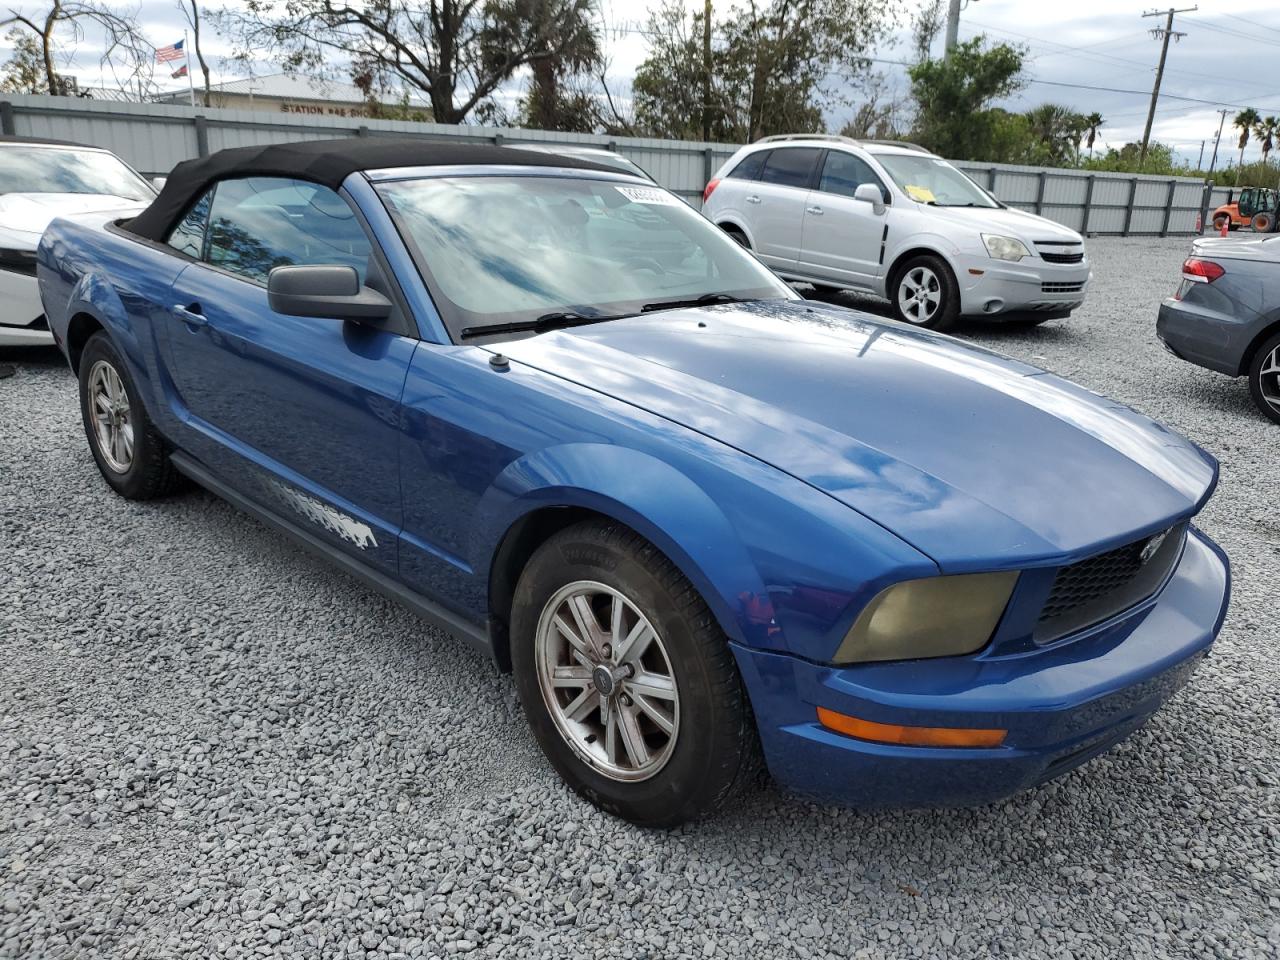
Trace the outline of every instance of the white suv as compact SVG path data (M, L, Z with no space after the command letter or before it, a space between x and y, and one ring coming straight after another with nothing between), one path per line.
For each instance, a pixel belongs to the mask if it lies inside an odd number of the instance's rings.
M898 319L932 329L947 329L961 316L977 316L1033 324L1064 316L1081 305L1091 275L1080 234L1048 219L1012 209L990 195L948 162L912 144L811 135L769 137L740 149L705 187L703 213L749 248L781 277L818 286L868 291L891 301Z

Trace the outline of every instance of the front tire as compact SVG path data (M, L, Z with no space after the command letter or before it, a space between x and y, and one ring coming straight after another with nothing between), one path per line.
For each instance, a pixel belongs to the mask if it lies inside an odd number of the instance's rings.
M1252 359L1249 370L1249 380L1250 390L1255 403L1261 412L1274 422L1280 423L1280 333L1277 333L1264 342Z
M931 330L944 331L952 328L959 318L960 302L958 285L947 263L935 255L920 255L910 259L896 271L889 291L895 317L905 323Z
M604 810L644 827L671 827L711 815L756 778L760 765L758 739L747 696L724 634L696 590L664 555L634 532L611 522L589 520L555 534L533 554L517 585L512 614L512 661L517 691L532 730L550 763L574 790Z
M104 479L121 496L134 500L147 500L168 494L180 485L180 476L170 463L165 443L150 420L126 365L106 333L101 330L89 338L82 352L79 364L79 386L82 420L92 455Z
M1270 212L1259 212L1254 214L1251 223L1252 230L1256 233L1267 233L1272 232L1275 228L1276 222L1274 214Z

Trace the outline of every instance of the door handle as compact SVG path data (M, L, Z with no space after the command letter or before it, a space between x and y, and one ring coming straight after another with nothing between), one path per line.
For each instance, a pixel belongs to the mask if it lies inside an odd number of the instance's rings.
M760 197L756 195L749 195L744 199L749 203L757 204L761 202Z
M172 312L190 326L197 327L205 326L209 323L207 319L200 311L199 304L193 303L188 305L177 304L172 307Z
M823 215L823 209L819 206L810 206L806 208L806 212L812 215L816 215L818 216Z

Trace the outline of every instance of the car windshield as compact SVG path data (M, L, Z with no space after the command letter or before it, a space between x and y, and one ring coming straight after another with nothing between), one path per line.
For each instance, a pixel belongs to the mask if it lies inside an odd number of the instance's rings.
M148 183L113 154L98 151L69 149L57 147L7 146L0 149L0 194L21 193L88 194L112 196L134 201L150 201L156 195Z
M937 206L994 208L1000 205L960 171L945 160L921 154L876 154L875 158L885 169L901 190L913 200Z
M798 296L733 240L670 193L658 187L614 180L539 175L424 178L385 182L377 188L396 221L454 338L484 335L484 328L508 327L566 314L585 320L625 316L693 300L794 299Z

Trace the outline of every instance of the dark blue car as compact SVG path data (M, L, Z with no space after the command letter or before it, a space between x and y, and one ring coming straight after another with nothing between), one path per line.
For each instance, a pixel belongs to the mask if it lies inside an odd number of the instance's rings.
M725 234L654 184L583 161L496 148L365 139L231 150L177 167L157 201L133 220L57 220L39 247L39 279L51 329L78 376L88 445L107 483L127 498L162 496L185 474L484 651L513 675L529 721L549 760L575 789L605 809L644 825L669 825L709 814L753 779L761 761L788 787L862 806L988 803L1067 771L1136 730L1187 678L1215 639L1228 601L1226 557L1192 522L1216 485L1217 463L1193 444L1135 412L1041 371L942 336L799 298Z

